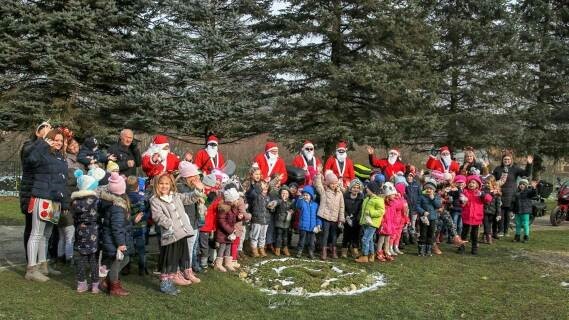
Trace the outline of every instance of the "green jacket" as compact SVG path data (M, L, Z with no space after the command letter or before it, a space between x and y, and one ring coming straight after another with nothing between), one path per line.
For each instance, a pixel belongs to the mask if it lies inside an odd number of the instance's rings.
M369 196L366 196L364 200L363 199L362 210L360 220L360 225L364 226L368 225L378 229L380 227L385 211L384 198L377 195L373 195ZM372 222L371 225L366 221L366 217L371 217Z

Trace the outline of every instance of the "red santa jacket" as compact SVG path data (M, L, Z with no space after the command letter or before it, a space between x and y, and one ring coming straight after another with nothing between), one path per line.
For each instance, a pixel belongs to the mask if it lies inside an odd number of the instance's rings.
M452 160L448 170L449 171L445 170L442 160L436 158L430 155L426 163L426 168L432 170L436 170L444 173L446 172L451 172L457 174L459 173L459 165L456 161Z
M161 162L155 164L151 162L152 155L148 154L148 153L143 156L142 161L142 168L146 175L151 179L156 176L164 172L172 173L178 169L180 161L179 157L175 153L170 152L167 156L166 163L166 169Z
M306 161L303 155L299 154L294 157L292 164L295 167L300 168L305 170L306 174L304 185L311 184L311 179L309 175L309 171L308 170ZM313 171L313 172L317 172L319 166L323 165L321 161L318 157L314 156L315 161L313 161L314 165L312 166L314 170Z
M344 169L341 173L338 166L336 158L334 156L330 156L327 160L324 167L324 171L328 170L332 170L337 177L343 181L344 187L348 187L350 183L355 177L355 172L352 160L350 158L346 158L344 165Z
M218 152L217 157L217 165L214 165L214 160L210 158L206 150L201 148L197 153L195 157L194 162L198 169L202 171L204 175L208 175L214 169L221 169L224 165L224 159L221 153L222 152Z
M264 153L261 153L256 156L254 160L258 165L261 171L262 179L269 178L277 174L282 174L283 177L280 184L285 184L288 179L288 176L285 163L283 159L279 157L276 162L271 172L269 172L269 168L268 161Z
M380 159L371 154L369 157L370 164L375 167L381 168L381 169L385 175L387 180L390 180L392 176L399 172L405 173L406 167L404 163L398 160L394 164L390 164L386 158Z

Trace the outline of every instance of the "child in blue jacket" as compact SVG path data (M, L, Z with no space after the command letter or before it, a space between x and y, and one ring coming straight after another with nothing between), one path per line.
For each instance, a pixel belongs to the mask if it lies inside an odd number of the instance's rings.
M311 186L305 186L302 192L302 198L297 199L296 204L296 208L300 210L299 228L300 236L297 251L297 258L302 258L302 252L307 241L308 243L308 252L310 259L314 259L315 241L315 233L318 233L321 226L321 220L317 217L318 205L314 200L314 188Z

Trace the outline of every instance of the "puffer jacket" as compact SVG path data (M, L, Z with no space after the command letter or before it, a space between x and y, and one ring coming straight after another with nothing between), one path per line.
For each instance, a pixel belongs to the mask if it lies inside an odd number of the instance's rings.
M491 216L496 216L500 215L501 211L502 202L501 200L501 196L498 194L492 194L492 201L489 202L484 204L484 215ZM484 191L489 193L489 190L485 187Z
M416 211L416 207L418 203L421 196L421 192L422 188L419 182L417 182L414 178L413 182L409 183L406 187L406 192L405 192L408 205L410 211Z
M167 199L164 197L153 196L150 200L150 204L153 221L161 227L162 232L160 246L165 246L187 237L194 236L196 232L191 225L189 218L184 209L184 205L188 205L196 202L199 198L201 194L193 193L171 193L171 199Z
M274 216L274 222L276 228L288 229L290 226L292 218L292 214L290 215L288 214L289 210L293 210L293 205L290 199L286 201L278 198L276 207L272 210L271 210Z
M460 200L460 196L463 192L463 190L457 188L457 190L453 190L448 192L450 208L450 212L456 214L461 214L462 212L462 204Z
M493 174L497 181L501 178L503 174L507 174L507 177L505 183L501 186L502 196L502 203L503 207L512 208L513 206L513 200L514 196L517 191L517 179L520 177L531 177L533 170L533 164L527 164L524 170L519 167L514 165L507 167L507 173L506 172L506 167L502 166L497 167L493 170Z
M364 198L362 205L362 208L360 220L360 225L365 226L370 226L378 229L382 222L383 218L385 214L385 203L384 198L377 195L369 195ZM369 216L371 219L371 224L367 223L365 218Z
M134 249L132 237L132 226L129 220L128 204L126 200L116 195L110 193L104 190L101 190L101 194L99 211L101 222L101 247L105 256L113 258L116 256L117 248L125 244L127 248L127 252L133 252Z
M318 216L322 219L332 222L336 222L345 223L345 214L344 197L342 192L339 187L336 191L324 186L322 181L323 177L322 174L318 174L315 178L314 182L314 186L320 197L320 200L318 212Z
M34 167L27 160L31 153L34 148L42 142L42 140L38 139L34 136L34 138L25 142L24 143L20 152L20 159L22 166L22 173L19 191L21 213L26 214L28 209L28 205L32 194L31 194L34 182Z
M97 192L84 190L82 191L77 191L71 194L72 201L70 207L70 213L73 217L75 224L75 241L74 245L76 250L82 255L86 255L98 252L99 231L98 218L98 213L97 209L98 205L98 199L96 193Z
M302 231L312 232L317 225L321 225L322 221L317 217L318 205L314 200L314 188L311 186L304 186L303 193L308 193L311 198L310 202L305 201L302 196L297 199L295 204L300 213L299 218L299 230Z
M516 214L523 214L532 213L532 205L533 203L532 198L537 195L535 188L529 187L524 190L516 192L513 202L513 212Z
M251 222L257 224L268 225L271 218L271 214L267 208L267 206L270 201L269 195L263 195L261 191L261 187L258 185L254 185L247 191L246 196L247 201L249 206L249 210L252 216Z
M96 160L97 162L106 164L108 160L107 157L107 153L97 148L96 141L94 138L87 138L84 143L80 147L79 152L77 156L77 161L84 165L86 168L90 165L92 160Z
M352 225L359 224L363 200L364 198L362 193L359 193L355 199L351 198L350 192L345 192L344 194L345 214L345 218L348 223L351 221Z
M432 199L425 195L422 194L416 207L416 210L421 217L425 212L429 212L428 219L431 221L437 220L438 216L437 209L441 208L442 204L442 200L440 196L437 195ZM464 211L463 216L464 218Z
M106 153L110 155L115 155L117 159L116 162L118 165L120 174L124 174L126 177L131 175L136 176L136 169L141 166L141 154L136 142L134 141L127 147L122 145L119 139L117 143L109 147ZM133 160L135 164L134 167L128 167L128 160Z
M462 214L462 219L464 224L476 226L480 225L482 223L484 215L484 205L491 202L492 198L491 194L482 191L477 189L473 190L467 189L463 191L464 196L469 200L464 204Z
M32 150L30 154L25 160L27 166L32 169L34 173L33 184L31 194L33 197L50 200L61 203L62 209L69 209L69 204L66 187L67 183L67 172L68 170L67 163L62 153L58 152L52 153L48 144L42 140Z
M238 211L231 209L226 213L220 212L218 206L218 212L216 217L217 223L217 227L215 233L215 242L222 244L232 243L232 241L228 239L229 235L235 232L235 226L237 222L242 219L238 219Z

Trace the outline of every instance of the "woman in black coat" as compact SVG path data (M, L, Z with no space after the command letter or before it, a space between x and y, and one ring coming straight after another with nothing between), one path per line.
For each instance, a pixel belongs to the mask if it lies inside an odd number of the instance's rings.
M59 274L54 270L48 269L47 260L47 242L55 225L57 224L62 210L67 210L69 205L66 194L67 172L67 165L63 151L64 137L60 131L52 130L46 135L45 140L39 141L25 160L24 165L33 171L33 182L30 201L28 208L32 218L32 225L30 238L27 246L28 268L25 279L42 282L49 280L46 276L50 273Z
M527 164L524 170L513 163L513 157L512 153L505 153L502 157L502 161L501 165L495 168L492 173L501 186L502 198L502 217L499 229L500 235L507 235L510 221L510 213L513 207L512 202L517 189L517 179L523 177L531 178L533 169L533 156L529 155L527 157Z

